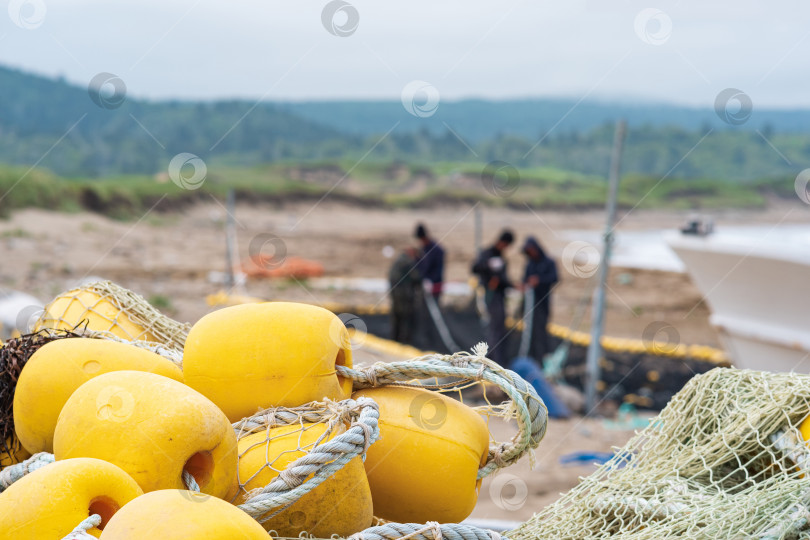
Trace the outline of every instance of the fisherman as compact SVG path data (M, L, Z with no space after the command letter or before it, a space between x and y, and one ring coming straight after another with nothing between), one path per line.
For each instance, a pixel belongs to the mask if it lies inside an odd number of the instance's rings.
M393 340L403 343L412 344L415 319L419 296L421 292L421 278L417 265L418 254L416 247L407 247L397 258L392 265L389 272L390 295L392 303L391 312L391 336Z
M547 326L550 315L551 295L553 287L558 282L558 275L555 261L547 256L537 239L531 236L525 240L522 250L527 259L522 286L524 290L532 290L532 305L524 304L524 320L531 320L531 328L524 328L524 332L530 332L528 356L532 358L542 366L543 360L549 349Z
M505 296L507 289L514 287L508 278L507 263L504 257L504 252L514 241L514 234L506 228L500 235L496 243L481 252L472 267L472 272L478 276L481 284L485 291L485 301L489 315L488 334L489 353L490 358L502 366L506 366L506 355Z
M443 285L444 263L445 255L444 250L428 233L424 224L420 223L416 225L415 236L420 243L422 247L417 263L417 267L422 278L426 283L426 287L437 302L442 291Z

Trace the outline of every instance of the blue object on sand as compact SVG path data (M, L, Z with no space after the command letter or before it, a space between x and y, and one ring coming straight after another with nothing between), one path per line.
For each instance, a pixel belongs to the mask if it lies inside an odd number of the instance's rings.
M512 362L511 369L534 387L538 394L543 400L548 410L549 416L553 418L569 418L572 414L567 407L556 395L552 386L548 383L544 377L542 369L530 357L517 357Z
M614 457L614 454L609 452L583 451L579 451L564 455L559 458L559 462L564 465L587 465L594 464L601 465L607 462Z

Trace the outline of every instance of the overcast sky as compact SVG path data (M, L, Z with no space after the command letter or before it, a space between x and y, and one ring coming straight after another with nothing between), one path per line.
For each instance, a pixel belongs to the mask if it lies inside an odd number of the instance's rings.
M84 86L99 72L111 72L124 79L131 97L217 98L232 97L272 100L350 98L399 99L402 89L413 80L429 81L445 100L464 98L554 97L660 101L710 107L719 91L734 86L750 95L755 107L810 107L810 3L802 0L686 0L654 3L631 0L407 0L351 0L341 5L324 0L5 0L9 13L0 13L0 63L43 74L62 76Z

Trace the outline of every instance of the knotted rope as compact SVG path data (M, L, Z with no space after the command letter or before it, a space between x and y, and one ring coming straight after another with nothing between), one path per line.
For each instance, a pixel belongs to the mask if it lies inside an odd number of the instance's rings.
M84 520L70 533L61 540L95 540L94 536L90 535L87 531L100 525L103 519L97 514L93 514Z
M461 352L450 355L431 354L408 361L376 364L366 369L359 370L338 365L337 370L338 375L353 380L355 389L383 386L415 386L432 389L441 389L459 386L469 382L484 381L494 384L508 395L518 423L518 433L507 443L491 443L486 463L479 469L478 478L486 477L497 469L509 466L538 446L547 431L548 412L544 403L532 386L515 373L500 366L486 357L487 344L481 343L474 347L472 353ZM450 377L454 382L443 384L425 382L431 379L436 380Z
M310 413L310 419L315 421L319 407L325 407L336 412L331 422L336 423L344 421L348 414L356 417L346 431L325 442L320 437L309 453L292 462L280 474L264 487L250 492L250 498L238 507L262 524L282 511L330 477L357 456L364 456L369 446L379 438L379 406L371 399L362 397L357 400L348 400L339 403L313 404L317 407ZM234 427L241 436L276 425L287 425L299 423L307 417L295 412L302 408L268 410L236 423ZM323 420L323 410L318 419Z
M15 482L27 474L47 465L54 462L54 458L52 454L43 452L36 454L22 462L5 468L0 471L0 492L3 492Z
M186 486L188 490L199 493L201 490L193 475L188 472L184 470L182 474L183 483Z
M439 524L435 522L424 524L406 523L387 523L369 528L350 536L346 540L503 540L508 540L496 532L462 524Z

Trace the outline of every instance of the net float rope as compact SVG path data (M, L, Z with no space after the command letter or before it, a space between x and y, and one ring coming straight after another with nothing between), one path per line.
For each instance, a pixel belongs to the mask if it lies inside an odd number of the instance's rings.
M97 514L93 514L84 520L70 533L61 540L95 540L94 536L90 535L87 531L95 527L98 527L102 522L101 516Z
M50 453L42 452L34 455L20 463L3 468L0 472L0 492L3 492L15 482L24 476L38 469L54 462L54 456Z
M487 540L507 540L505 537L494 531L463 524L441 524L434 522L424 524L406 523L388 523L372 527L350 536L347 540Z
M377 404L368 397L334 403L315 404L307 410L281 408L264 411L233 424L238 437L274 426L293 425L307 421L323 421L324 414L331 414L330 425L336 426L351 418L351 423L345 431L324 442L319 441L308 453L292 462L280 474L264 487L250 492L248 500L237 506L261 523L267 521L311 491L356 457L364 455L369 446L379 438L379 412Z
M518 425L518 432L509 443L491 443L486 463L479 469L478 478L483 478L499 469L511 465L538 446L546 432L548 421L548 411L543 401L532 386L515 373L502 367L486 357L488 346L482 342L473 348L472 352L461 352L450 355L431 354L404 362L378 363L364 369L354 369L336 365L338 375L353 380L355 390L383 386L414 386L429 389L457 388L467 383L488 382L500 388L510 399ZM439 383L440 379L451 378L453 382ZM425 379L436 381L431 383Z

